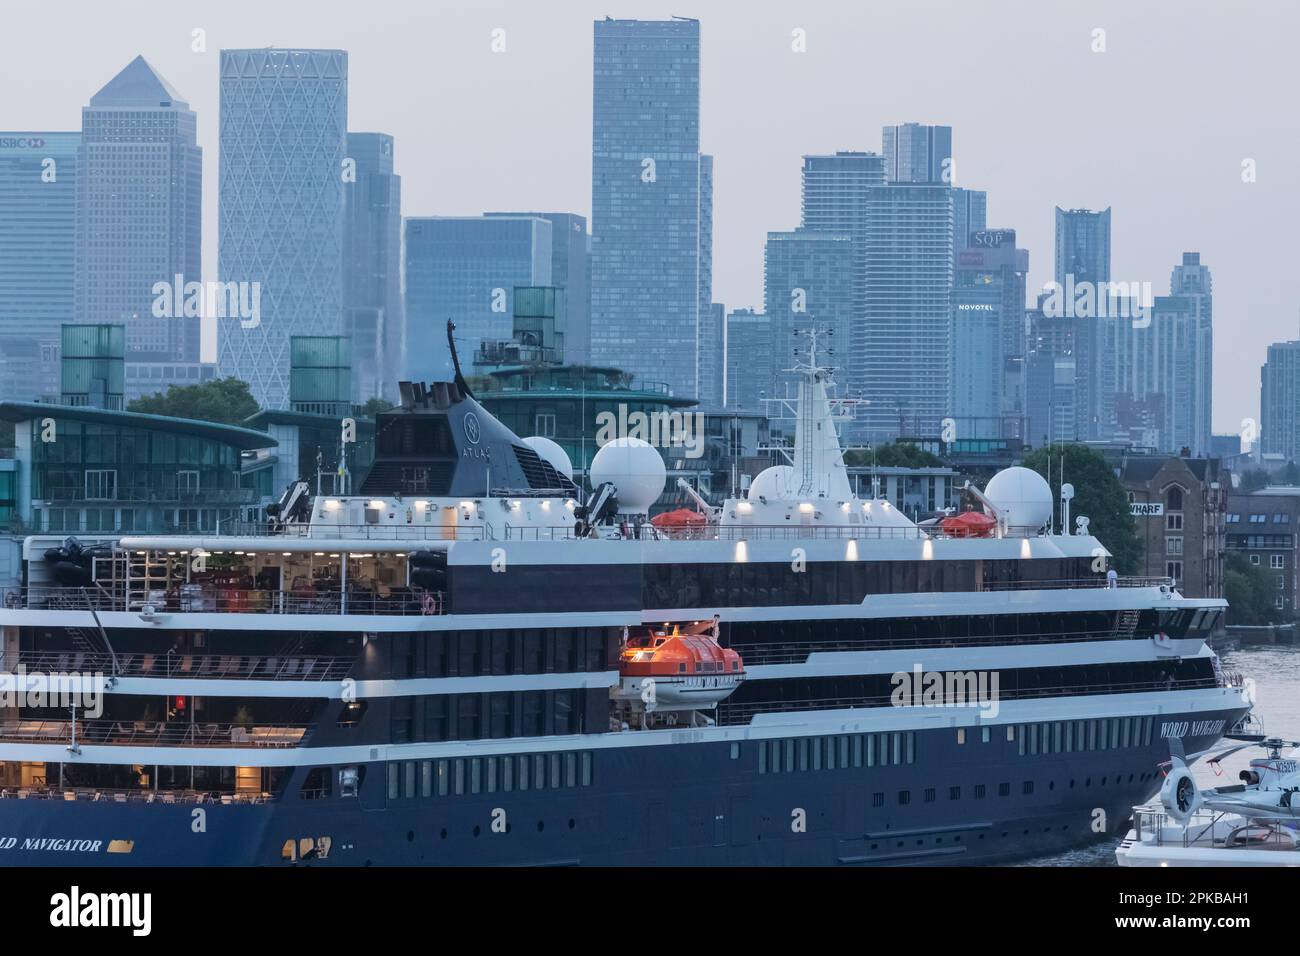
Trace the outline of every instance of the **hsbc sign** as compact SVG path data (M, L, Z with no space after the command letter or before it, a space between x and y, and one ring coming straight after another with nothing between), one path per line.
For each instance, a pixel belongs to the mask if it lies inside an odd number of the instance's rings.
M40 137L6 137L0 139L0 148L29 148L38 149L45 147L45 140Z

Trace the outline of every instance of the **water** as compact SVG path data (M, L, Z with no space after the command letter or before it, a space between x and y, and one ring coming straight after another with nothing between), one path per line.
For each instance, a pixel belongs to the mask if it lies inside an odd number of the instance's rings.
M1225 645L1218 649L1224 670L1240 672L1255 681L1257 704L1254 712L1267 735L1300 740L1300 646L1241 646ZM1121 839L1117 838L1083 848L1027 860L1020 866L1116 866L1115 851ZM1219 776L1201 760L1192 767L1199 786L1212 787L1238 783L1238 771L1248 768L1251 758L1265 755L1259 748L1250 748L1224 758ZM1224 741L1224 749L1232 745L1232 741Z

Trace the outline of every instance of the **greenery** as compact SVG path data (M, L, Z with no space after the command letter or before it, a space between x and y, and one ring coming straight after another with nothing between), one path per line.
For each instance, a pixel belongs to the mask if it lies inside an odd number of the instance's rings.
M1050 480L1054 501L1059 501L1063 457L1065 478L1075 488L1075 496L1071 503L1071 517L1084 516L1089 517L1089 533L1096 537L1112 554L1114 567L1121 574L1136 574L1141 568L1142 546L1130 511L1127 491L1101 454L1082 445L1067 444L1038 449L1026 455L1023 465L1047 477L1050 456Z
M1225 559L1223 576L1225 597L1229 603L1227 615L1228 623L1236 625L1259 625L1277 623L1281 617L1281 612L1273 606L1278 592L1276 575L1260 566L1251 564L1243 553L1230 552Z
M367 401L357 409L357 414L362 417L373 418L378 414L392 409L395 407L393 403L382 398L374 397Z
M847 452L844 457L846 464L854 466L908 467L912 468L941 467L944 463L939 457L912 443L904 442L894 442L881 445L872 450L857 449Z
M171 385L165 394L158 393L133 400L128 406L129 411L229 424L238 424L259 411L258 403L252 396L247 383L233 376L200 384L184 386Z
M1260 490L1268 485L1270 480L1267 470L1261 468L1244 470L1240 476L1239 491L1243 493L1249 493Z

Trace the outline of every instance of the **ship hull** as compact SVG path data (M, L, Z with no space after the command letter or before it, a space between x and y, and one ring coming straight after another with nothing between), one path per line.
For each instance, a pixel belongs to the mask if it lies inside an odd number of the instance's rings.
M960 740L952 727L917 731L914 763L759 772L757 742L699 742L600 748L590 785L550 789L389 799L384 789L365 790L360 797L304 799L295 794L260 804L178 804L12 798L0 800L0 866L419 866L512 865L541 866L968 865L1012 861L1124 834L1132 807L1159 791L1158 763L1169 757L1168 741L1156 734L1146 746L1028 756L995 725L991 741ZM1232 725L1246 710L1160 714L1158 722ZM1212 746L1221 733L1183 738L1188 751ZM383 763L367 765L367 778L385 780Z

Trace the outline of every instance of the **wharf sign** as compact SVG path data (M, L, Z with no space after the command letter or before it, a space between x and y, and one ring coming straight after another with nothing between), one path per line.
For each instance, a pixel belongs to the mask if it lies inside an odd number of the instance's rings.
M1130 502L1130 513L1132 517L1159 517L1164 515L1164 506L1163 502L1135 502Z

